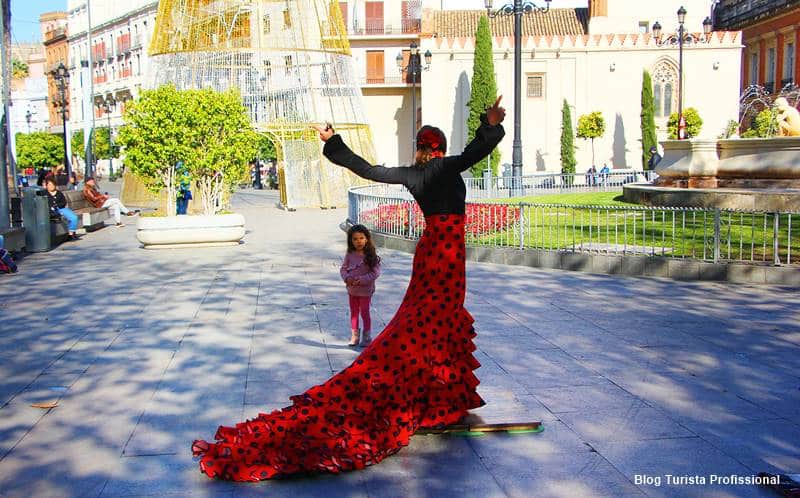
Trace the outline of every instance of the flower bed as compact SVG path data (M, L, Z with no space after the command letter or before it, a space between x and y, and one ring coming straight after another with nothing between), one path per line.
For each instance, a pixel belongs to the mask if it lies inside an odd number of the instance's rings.
M389 234L406 235L409 231L409 223L411 223L412 232L419 234L424 230L424 216L416 202L402 202L397 204L383 204L374 209L363 211L360 216L361 223L376 231ZM508 229L519 220L520 208L515 206L481 203L471 203L466 205L466 232L468 236L479 237Z

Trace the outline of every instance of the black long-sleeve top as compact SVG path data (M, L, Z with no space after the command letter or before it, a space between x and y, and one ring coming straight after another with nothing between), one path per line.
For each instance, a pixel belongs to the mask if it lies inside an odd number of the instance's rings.
M335 164L346 167L362 178L389 184L401 184L407 187L426 216L436 214L465 214L466 187L460 174L489 155L505 135L502 125L490 126L483 117L481 125L476 132L475 138L471 141L460 155L435 158L424 164L407 167L394 167L374 166L350 150L339 135L333 135L326 143L323 150L325 157Z
M67 203L66 199L64 195L61 191L56 190L54 194L50 194L49 191L47 196L49 205L51 212L58 213L58 209L67 207Z

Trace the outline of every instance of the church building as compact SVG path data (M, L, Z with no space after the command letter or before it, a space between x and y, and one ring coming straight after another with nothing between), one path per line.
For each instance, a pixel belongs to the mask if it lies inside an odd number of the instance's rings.
M695 107L703 121L700 137L716 137L724 132L727 122L738 119L742 45L741 32L716 31L704 34L703 24L712 12L712 0L590 0L586 8L558 8L558 0L553 0L549 11L523 15L521 86L522 90L521 133L523 152L523 174L560 171L560 142L563 101L570 105L574 132L579 116L600 110L606 121L605 135L594 142L598 170L604 164L617 169L642 167L640 112L643 70L652 75L659 141L667 138L667 117L678 110L679 82L678 10L683 6L687 12L684 23L686 36L683 51L683 108ZM450 152L459 152L466 144L468 107L473 66L475 34L479 19L486 11L449 11L437 9L438 3L424 1L420 50L432 52L432 60L421 81L421 123L440 126L448 137ZM501 173L511 171L514 103L514 44L512 16L497 16L489 21L493 35L494 63L498 91L508 112L505 124L507 136L501 145ZM578 173L585 172L592 164L592 146L588 140L575 139ZM653 32L655 22L661 26L660 37Z

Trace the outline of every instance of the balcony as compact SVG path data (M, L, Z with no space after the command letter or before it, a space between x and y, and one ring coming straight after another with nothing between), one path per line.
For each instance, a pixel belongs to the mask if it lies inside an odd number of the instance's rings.
M421 30L421 19L402 19L399 27L388 24L381 20L375 20L367 19L363 26L348 26L348 34L351 36L392 36L415 35L419 34Z
M781 87L784 88L788 85L792 85L794 82L794 78L792 77L790 78L786 78L781 80Z
M57 38L64 37L66 36L66 27L60 27L55 29L51 30L45 32L44 41L47 42L53 40Z
M132 38L131 49L132 50L138 49L142 47L142 35L136 35Z
M390 77L362 77L359 81L360 86L385 86L405 87L411 84L409 80L408 82L404 76L392 76ZM419 79L416 83L419 84Z

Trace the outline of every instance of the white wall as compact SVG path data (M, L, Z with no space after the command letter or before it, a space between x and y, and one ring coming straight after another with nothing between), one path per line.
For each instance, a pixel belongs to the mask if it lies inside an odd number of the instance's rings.
M560 171L561 108L565 98L571 107L574 132L579 115L601 110L606 120L606 134L595 141L596 163L599 167L605 162L618 168L639 168L641 164L641 139L640 122L642 69L651 71L658 60L664 56L678 58L677 49L659 48L654 45L626 46L571 46L569 41L559 49L555 42L551 48L527 48L523 50L523 73L545 73L545 98L526 98L524 76L521 126L524 170L526 174L542 171ZM728 120L738 118L738 106L741 44L733 41L733 33L724 41L685 50L684 71L684 107L696 107L704 121L701 136L715 137L722 132ZM448 48L449 41L425 39L422 47L434 52L434 60L423 84L423 122L441 126L452 145L450 153L458 153L465 145L457 138L465 135L466 110L462 110L468 98L472 67L473 50L472 46ZM507 110L505 125L507 135L501 144L501 165L512 161L514 99L513 90L513 49L506 55L508 41L495 40L495 68L498 90L504 97L503 103ZM584 171L591 166L591 142L576 138L578 171ZM666 138L666 119L661 119L660 139Z

